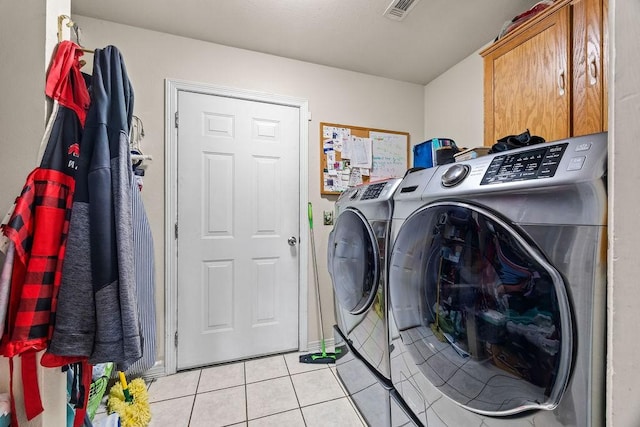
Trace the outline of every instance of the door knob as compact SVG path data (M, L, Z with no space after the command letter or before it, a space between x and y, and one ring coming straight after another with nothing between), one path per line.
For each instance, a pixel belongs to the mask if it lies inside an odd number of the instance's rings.
M291 246L295 246L297 244L297 240L296 237L292 236L288 238L288 244Z

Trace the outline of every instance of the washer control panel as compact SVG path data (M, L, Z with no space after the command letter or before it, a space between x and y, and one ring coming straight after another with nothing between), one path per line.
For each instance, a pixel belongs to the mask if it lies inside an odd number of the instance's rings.
M375 199L379 197L383 190L386 184L386 182L382 182L373 184L367 186L360 199L361 200L366 200Z
M480 185L485 185L509 182L549 178L554 176L568 145L567 143L562 143L519 152L512 154L506 153L493 158L482 179ZM578 170L582 165L584 159L580 164L575 166Z

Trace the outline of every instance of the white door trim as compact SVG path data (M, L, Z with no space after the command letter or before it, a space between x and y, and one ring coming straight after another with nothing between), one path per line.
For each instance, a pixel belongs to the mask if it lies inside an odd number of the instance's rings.
M308 174L308 127L309 113L307 100L285 96L173 79L165 79L165 255L165 345L164 368L166 376L177 372L177 349L175 345L175 338L177 331L177 242L175 238L175 225L177 221L177 129L175 125L175 118L178 106L178 91L185 91L263 102L294 107L300 110L300 139L299 162L300 166L299 199L300 204L299 234L299 351L307 351L307 344L308 313L307 306L308 280L308 259L309 243L306 238L307 234Z

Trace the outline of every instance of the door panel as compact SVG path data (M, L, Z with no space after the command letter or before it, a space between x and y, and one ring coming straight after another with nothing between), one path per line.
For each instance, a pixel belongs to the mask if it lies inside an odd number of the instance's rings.
M233 98L180 91L178 95L179 128L178 133L178 332L177 368L182 369L289 350L298 349L298 250L287 243L288 237L299 235L299 108Z

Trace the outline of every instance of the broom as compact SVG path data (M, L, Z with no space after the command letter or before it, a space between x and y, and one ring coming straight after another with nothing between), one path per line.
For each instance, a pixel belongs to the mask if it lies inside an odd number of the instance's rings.
M128 385L124 373L120 371L119 374L120 382L115 384L110 390L107 405L108 413L117 412L120 418L122 427L145 427L149 425L151 418L151 414L148 399L146 385L143 379L139 378L134 379Z
M313 225L313 220L312 205L310 201L308 204L308 215L310 230L310 234L315 285L317 305L317 309L319 314L321 346L321 352L302 355L299 358L300 363L320 364L335 363L336 355L335 353L327 353L325 343L323 328L323 324L318 275L317 262Z

